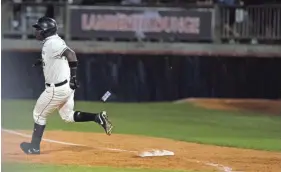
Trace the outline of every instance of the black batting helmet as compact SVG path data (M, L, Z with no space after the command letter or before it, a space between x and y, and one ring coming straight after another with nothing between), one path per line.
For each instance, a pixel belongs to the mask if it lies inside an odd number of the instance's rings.
M57 33L57 24L55 20L51 18L47 17L43 17L39 18L37 22L33 25L32 26L38 30L42 30L41 35L45 38L49 36L51 36Z

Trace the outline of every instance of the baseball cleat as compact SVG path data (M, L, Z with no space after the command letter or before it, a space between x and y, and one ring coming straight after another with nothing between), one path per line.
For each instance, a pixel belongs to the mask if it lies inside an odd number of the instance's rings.
M99 114L100 124L104 129L107 135L111 135L112 129L113 129L113 125L112 124L108 118L107 113L106 115L106 111L103 111Z
M40 154L40 149L37 149L33 147L31 143L23 142L20 144L20 147L25 154Z

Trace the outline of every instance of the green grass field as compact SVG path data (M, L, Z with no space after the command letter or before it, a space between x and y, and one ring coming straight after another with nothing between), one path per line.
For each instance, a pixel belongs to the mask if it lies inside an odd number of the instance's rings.
M143 169L128 169L130 168L124 169L120 168L104 167L91 167L71 166L53 166L47 165L27 164L23 164L5 163L3 166L2 171L5 172L52 172L94 172L92 171L99 172L184 172L182 171L161 170ZM183 171L186 172L194 172L192 171Z
M281 116L269 116L264 114L260 114L247 112L233 112L210 110L201 109L188 104L156 103L145 103L140 104L134 103L107 103L77 102L75 109L84 111L97 112L101 110L107 110L110 117L115 126L114 133L145 135L149 136L169 138L177 140L224 146L247 148L262 150L277 151L281 151ZM2 102L2 128L11 129L23 129L32 130L33 124L32 112L35 101L18 101L6 100ZM24 164L19 164L15 165L5 164L3 170L8 172L21 171L42 171L46 172L53 171L76 171L74 172L83 171L118 171L130 172L133 171L140 172L149 170L135 169L117 169L101 167L101 168L57 166L48 166ZM88 132L103 132L100 127L91 123L78 123L68 124L63 122L56 112L48 118L47 130L62 130ZM152 169L148 171L154 172Z

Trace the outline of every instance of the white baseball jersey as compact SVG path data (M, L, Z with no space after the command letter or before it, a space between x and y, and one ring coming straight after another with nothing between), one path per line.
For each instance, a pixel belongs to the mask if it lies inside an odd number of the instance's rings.
M71 89L69 85L70 75L70 69L67 58L62 56L63 52L68 48L64 40L62 40L58 35L54 35L47 38L43 41L42 55L43 63L43 68L45 80L46 83L50 84L50 86L46 85L45 89L40 96L37 101L33 111L33 116L35 123L41 125L45 125L47 122L47 118L54 110L58 110L61 118L67 122L74 122L73 116L74 114L74 93L75 91ZM68 79L68 82L63 85L59 86L54 85L60 83Z
M43 67L44 75L46 84L47 83L54 83L54 84L62 82L67 79L68 81L70 78L70 70L67 59L65 57L61 57L63 53L68 47L63 39L56 34L45 39L43 45L42 51Z

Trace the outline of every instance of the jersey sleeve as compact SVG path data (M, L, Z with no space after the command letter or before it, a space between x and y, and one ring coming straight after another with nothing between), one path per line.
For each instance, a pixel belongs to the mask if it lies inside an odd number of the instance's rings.
M62 42L54 42L51 47L50 51L50 55L54 58L61 58L63 53L64 53L65 50L69 48L66 44L67 43L60 41Z

